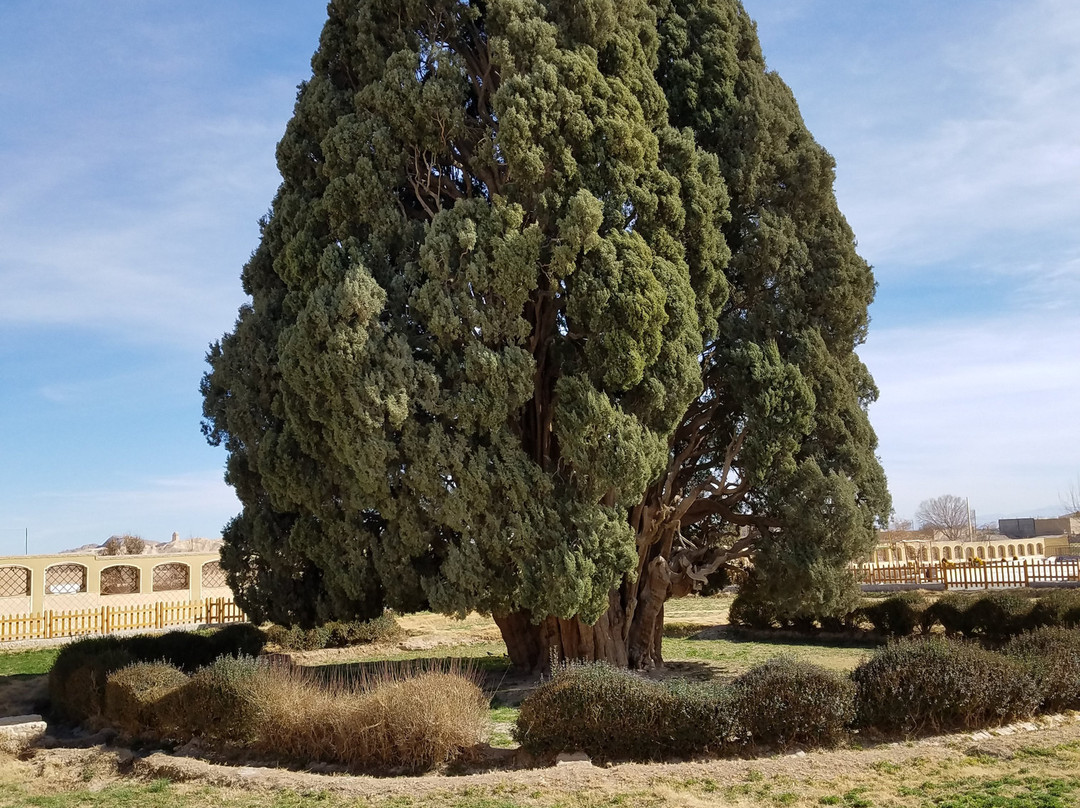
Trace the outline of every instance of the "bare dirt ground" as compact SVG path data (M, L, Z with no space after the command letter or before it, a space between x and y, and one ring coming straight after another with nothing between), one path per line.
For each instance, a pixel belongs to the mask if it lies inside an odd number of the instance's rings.
M13 676L0 677L0 717L24 715L37 712L48 699L47 683L48 675L17 675Z
M607 797L646 792L660 799L691 784L716 783L780 782L801 790L805 796L847 788L868 770L893 771L900 769L941 771L963 766L967 774L977 776L982 765L989 776L997 762L1035 750L1080 743L1080 721L1074 715L1050 717L989 732L967 733L859 748L789 754L745 760L705 760L657 764L626 764L598 767L586 761L530 768L450 774L445 772L419 776L375 777L293 771L257 766L226 766L155 750L137 757L130 750L107 747L34 749L19 759L0 755L1 780L20 783L39 793L81 789L95 791L132 777L146 781L161 780L247 792L286 790L301 794L333 793L347 798L428 800L439 803L443 794L575 794L588 791L590 804L602 804ZM678 805L717 804L709 801L699 803L687 794L678 794ZM872 786L864 796L876 804Z

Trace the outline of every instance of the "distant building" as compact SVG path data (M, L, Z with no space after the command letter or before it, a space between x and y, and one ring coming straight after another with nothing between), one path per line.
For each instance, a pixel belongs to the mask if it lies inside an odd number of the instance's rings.
M1047 536L1075 536L1080 535L1080 518L1073 516L1064 516L1057 518L1042 518L1002 519L998 521L999 532L1007 537L1015 539L1023 539Z
M939 531L883 531L878 533L878 542L869 559L870 563L885 564L909 563L924 564L938 563L942 561L965 561L974 559L995 560L1027 559L1040 560L1045 557L1069 553L1068 535L1011 537L1003 534L976 534L970 539L956 540L947 538Z

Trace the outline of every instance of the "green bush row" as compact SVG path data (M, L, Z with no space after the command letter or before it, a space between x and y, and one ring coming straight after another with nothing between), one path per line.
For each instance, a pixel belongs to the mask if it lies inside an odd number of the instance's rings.
M395 618L390 614L385 614L369 621L330 622L316 627L307 629L296 626L288 627L272 624L264 628L267 641L284 649L300 651L316 650L392 641L402 636L403 632Z
M1001 643L1024 632L1044 627L1070 628L1080 625L1080 589L1057 589L1038 594L1031 590L1012 590L992 592L980 595L968 593L948 593L930 603L922 592L906 592L895 595L860 610L861 617L872 624L878 632L891 636L904 636L919 632L927 635L940 626L947 636L977 638L993 643Z
M220 656L257 655L263 648L265 637L259 629L248 624L237 624L207 632L173 631L161 635L109 636L88 638L76 641L61 649L49 674L50 701L55 712L72 720L81 721L101 715L103 711L107 678L109 674L136 662L164 662L182 671L191 672L210 664Z
M1080 708L1080 630L1045 627L1015 637L996 652L972 641L937 636L902 638L885 646L846 677L805 662L782 658L757 666L727 685L659 682L601 664L572 664L561 667L522 703L515 734L524 749L541 757L579 749L598 760L655 760L711 754L743 754L762 747L781 749L797 746L831 746L843 741L853 729L892 736L986 727L1030 716L1036 712Z
M940 626L947 636L977 638L993 643L1001 643L1020 633L1047 626L1066 628L1080 626L1080 589L1056 589L1052 590L1007 590L982 594L949 593L932 602L920 591L903 592L863 605L842 617L780 621L759 605L740 602L741 594L733 603L728 617L732 625L761 629L779 627L800 630L813 630L815 622L826 630L853 630L868 623L878 633L891 637L909 636L916 633L929 634Z

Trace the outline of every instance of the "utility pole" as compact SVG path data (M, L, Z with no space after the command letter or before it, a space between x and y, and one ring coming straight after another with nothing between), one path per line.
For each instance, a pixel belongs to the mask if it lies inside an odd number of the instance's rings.
M973 538L972 513L970 506L969 501L967 497L965 497L965 503L967 515L968 525L968 538L970 542Z

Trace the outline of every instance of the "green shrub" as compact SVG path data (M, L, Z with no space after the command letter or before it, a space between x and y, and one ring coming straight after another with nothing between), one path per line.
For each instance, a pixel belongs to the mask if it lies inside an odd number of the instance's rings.
M266 637L261 629L248 623L238 623L225 626L209 634L207 638L212 652L209 663L221 655L236 656L256 656L261 653L266 643Z
M103 713L106 682L109 674L135 661L120 639L113 637L94 637L73 642L60 650L49 675L49 694L53 710L60 715L74 721L83 721L98 717Z
M392 642L403 636L404 632L400 625L392 614L386 613L368 621L354 621L346 624L346 635L347 645L370 644L381 642Z
M1038 598L1028 615L1027 626L1030 630L1045 626L1070 627L1080 625L1080 589L1055 589L1046 592Z
M965 636L970 633L970 627L967 616L967 610L974 601L974 597L959 593L948 593L926 607L922 613L920 620L920 626L922 634L929 634L935 625L941 625L945 632L946 636L953 637Z
M267 643L275 645L282 648L288 648L287 639L290 629L277 624L269 624L262 629Z
M875 630L885 635L894 637L911 635L921 623L923 614L926 607L926 597L921 591L909 591L896 594L869 606L863 607L862 612L866 619L873 624Z
M321 626L305 629L298 626L286 627L272 625L267 628L264 635L267 641L285 649L303 651L317 650L329 647L341 647L391 641L401 636L403 632L395 618L388 613L368 621L332 621Z
M852 676L856 686L856 707L859 725L887 732L915 733L987 726L1030 715L1041 701L1037 683L1026 668L1014 660L969 642L930 637L906 639L891 643L855 669Z
M1037 683L1040 695L1040 709L1050 712L1080 708L1080 630L1051 626L1045 626L1030 632L1015 636L1003 647L1002 652L1025 666Z
M766 629L774 627L778 621L775 609L768 603L752 597L745 593L740 592L733 601L729 609L728 621L731 625L755 629Z
M176 728L178 717L170 706L168 697L172 696L188 683L189 677L178 668L166 663L151 663L141 662L122 668L108 675L105 693L104 717L115 727L134 736L147 732L162 736L171 734Z
M990 593L976 598L967 609L965 619L968 636L977 636L995 642L1000 642L1024 630L1032 607L1032 601L1007 590Z
M551 677L522 702L514 735L528 753L547 756L565 751L584 751L595 760L652 760L718 750L740 733L733 723L731 691L713 686L688 683L673 686L643 678L638 674L601 663L572 663L556 668Z
M855 686L849 679L810 663L787 658L777 658L751 669L736 679L731 686L734 697L735 721L749 745L785 748L793 745L816 746L833 746L844 738L855 715Z

